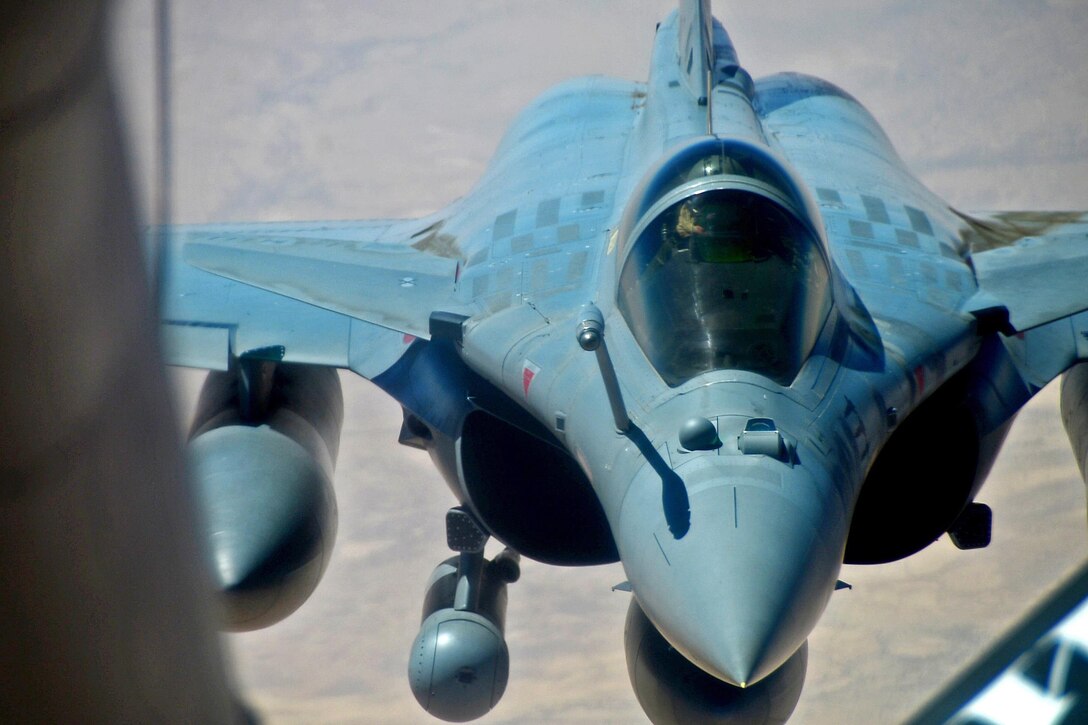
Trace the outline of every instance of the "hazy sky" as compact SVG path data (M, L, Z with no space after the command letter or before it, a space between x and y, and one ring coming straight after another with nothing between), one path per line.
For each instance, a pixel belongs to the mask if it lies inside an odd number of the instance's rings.
M514 114L548 86L575 75L598 74L645 79L654 27L674 3L607 0L561 3L497 0L466 2L186 2L174 5L175 215L178 221L392 217L422 215L469 191ZM962 209L1088 209L1088 5L1068 2L717 2L714 10L731 34L742 62L755 76L797 69L827 78L857 96L880 120L909 166L935 191ZM957 552L945 539L906 562L874 568L848 567L842 575L855 589L837 593L811 640L808 680L793 723L890 722L904 717L1086 554L1085 493L1058 419L1054 387L1024 412L981 498L995 510L994 544L983 552ZM248 697L273 722L430 722L410 696L404 672L428 573L445 555L442 516L453 501L425 454L395 445L400 411L366 382L345 375L346 417L336 482L341 529L332 563L318 592L297 614L269 631L229 638ZM484 722L644 722L627 680L621 637L628 596L608 589L624 578L619 567L563 571L530 564L510 593L508 629L513 671L505 699ZM141 178L146 178L150 141L150 27L147 3L131 2L118 15L118 58ZM191 395L200 378L184 378Z

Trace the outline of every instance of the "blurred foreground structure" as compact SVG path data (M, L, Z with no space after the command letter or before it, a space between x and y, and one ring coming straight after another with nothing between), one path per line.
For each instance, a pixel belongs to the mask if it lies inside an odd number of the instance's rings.
M232 722L242 717L231 694L215 626L215 610L194 531L194 510L182 480L180 451L153 324L152 303L145 277L103 41L108 7L105 2L7 2L0 14L0 228L4 256L0 270L0 566L0 722Z
M1053 725L1083 723L1088 719L1088 566L1087 562L1016 625L998 639L968 667L950 681L909 720L910 725L925 725L987 723L1010 725L1027 722Z

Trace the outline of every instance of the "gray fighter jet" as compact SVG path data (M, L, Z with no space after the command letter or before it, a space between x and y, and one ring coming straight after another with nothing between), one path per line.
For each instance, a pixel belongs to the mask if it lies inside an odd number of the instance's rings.
M568 82L543 95L513 124L474 191L431 216L413 220L203 225L171 229L162 313L169 362L210 369L189 441L196 482L211 527L208 546L233 630L264 627L292 613L317 586L334 539L335 507L331 483L343 407L335 368L350 369L386 390L405 410L400 443L427 450L460 504L447 515L447 542L456 554L433 571L407 673L420 705L439 718L461 722L487 713L502 696L509 664L503 633L507 585L517 579L520 555L561 566L622 562L632 596L626 634L629 673L638 699L654 722L782 722L792 713L804 681L807 639L837 584L841 563L883 563L913 554L946 532L964 549L987 545L990 510L974 501L1016 412L1043 385L1088 355L1088 216L1077 213L968 214L951 209L910 174L871 115L848 93L823 80L790 72L753 81L706 1L686 0L658 29L647 83L591 78ZM1062 391L1066 424L1083 468L1088 449L1088 368L1077 368ZM482 552L490 536L508 548L489 561Z

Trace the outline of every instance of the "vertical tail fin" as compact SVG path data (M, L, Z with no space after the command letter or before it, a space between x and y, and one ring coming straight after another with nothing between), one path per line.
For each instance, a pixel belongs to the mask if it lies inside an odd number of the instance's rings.
M723 26L712 17L710 0L680 0L677 22L677 62L686 87L692 98L706 108L706 133L712 133L715 127L711 94L719 84L729 84L739 89L750 101L753 90L751 78L741 67L734 46Z
M678 44L680 69L686 85L693 96L703 103L709 98L711 78L714 65L713 24L710 0L681 0L679 9Z

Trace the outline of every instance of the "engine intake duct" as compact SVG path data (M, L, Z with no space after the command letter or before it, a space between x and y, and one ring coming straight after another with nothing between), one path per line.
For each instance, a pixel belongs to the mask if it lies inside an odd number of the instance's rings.
M242 361L241 370L210 373L202 388L188 446L190 477L202 507L208 534L207 550L223 606L223 629L242 631L264 628L292 614L314 591L329 561L336 528L336 506L332 482L344 407L339 379L335 370L263 361Z

